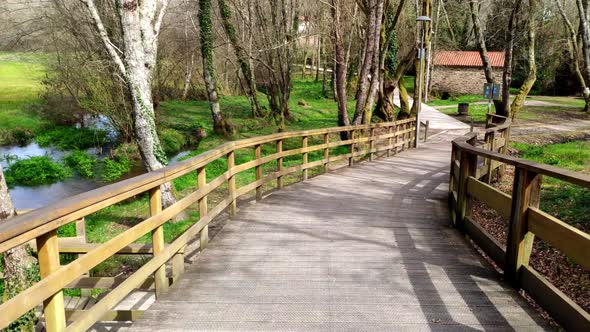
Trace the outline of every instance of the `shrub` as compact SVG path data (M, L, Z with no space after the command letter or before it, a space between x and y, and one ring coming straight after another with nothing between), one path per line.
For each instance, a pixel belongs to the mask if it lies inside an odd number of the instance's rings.
M18 160L6 170L6 180L10 186L14 185L35 186L46 184L51 184L57 182L62 181L71 176L71 171L63 165L55 162L50 158L46 156L42 156L40 157L32 157L25 159Z
M106 158L102 160L101 177L104 182L111 182L115 181L119 179L124 175L128 173L131 169L131 161L124 158L114 159Z
M95 156L91 155L86 152L77 150L79 151L75 151L64 158L64 161L66 165L75 170L83 177L88 178L92 178L94 175L94 170L97 162L97 158Z
M103 130L84 128L63 127L59 127L44 132L36 136L36 140L41 147L47 147L52 145L61 150L82 150L97 146L100 146L106 143L107 139L107 132Z
M180 152L187 144L187 140L184 134L177 130L168 128L164 128L166 129L161 129L158 133L161 143L165 153L169 156L174 155Z

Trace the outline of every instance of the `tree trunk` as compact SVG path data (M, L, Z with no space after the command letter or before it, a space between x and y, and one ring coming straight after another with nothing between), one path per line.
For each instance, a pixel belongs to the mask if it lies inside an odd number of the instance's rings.
M590 81L590 33L589 31L587 10L588 4L587 0L576 0L577 5L579 14L581 28L580 31L581 41L582 39L583 71L584 77L588 85ZM590 98L588 90L584 91L586 101L587 99L585 110L586 112L590 112L590 108L588 102Z
M193 73L194 69L194 54L191 54L191 59L189 64L187 64L187 70L185 74L185 78L183 91L182 96L182 100L186 100L188 96L188 94L190 87Z
M529 20L527 25L528 29L528 53L527 51L528 59L528 75L527 77L521 86L511 106L512 119L514 120L515 115L524 107L525 100L536 81L537 77L536 75L537 69L535 57L536 37L536 21L535 17L537 8L537 0L529 0Z
M568 18L563 8L563 6L560 0L555 0L560 14L563 20L567 30L568 42L568 51L570 60L570 64L576 75L580 84L581 89L585 100L585 106L584 111L589 112L590 110L590 90L587 89L588 83L580 67L579 46L577 38L578 34L570 20Z
M218 0L218 3L225 32L228 37L233 48L240 67L240 70L246 82L248 96L251 106L253 117L260 117L264 115L263 111L258 98L256 85L253 72L248 55L240 43L237 37L236 30L232 21L231 9L230 9L225 0Z
M211 17L211 0L199 0L199 13L198 17L199 21L201 49L203 65L203 76L213 121L213 127L216 134L224 135L228 134L227 126L221 112L214 67L213 52L212 22Z
M342 28L343 28L341 20L342 0L331 0L331 13L333 21L332 28L332 41L334 52L334 83L335 96L338 107L338 126L350 126L350 120L348 114L346 84L347 86L347 71L348 71L345 54L343 33ZM348 139L348 133L344 132L341 132L341 139L345 140Z
M368 0L366 10L367 23L365 31L364 45L363 49L364 53L360 69L358 80L358 84L359 84L356 96L357 101L353 118L353 124L357 125L362 123L364 112L367 106L367 100L369 99L370 87L370 77L369 77L374 58L375 48L378 41L378 32L380 28L377 24L377 18L375 14L376 8L376 4L380 0Z
M156 130L155 115L151 88L157 50L154 45L145 40L154 41L157 37L151 28L146 28L146 21L150 18L140 17L136 0L124 0L120 9L120 17L123 35L126 73L126 81L131 95L134 113L136 139L143 162L149 173L162 168L168 161L162 147ZM173 193L171 183L162 185L162 199L163 207L168 207L176 202Z
M379 87L380 77L379 71L380 53L381 48L380 40L384 7L384 1L380 0L369 0L366 10L366 14L368 23L365 34L365 42L366 48L364 57L361 68L361 73L359 79L359 88L357 94L357 102L353 120L353 124L369 123L371 119L372 113Z
M30 271L36 267L34 259L28 254L27 245L23 245L10 249L3 253L3 260L4 264L3 269L5 290L1 303L17 295L24 290L30 287L34 282L34 274ZM0 166L0 223L14 216L15 210L10 197L2 169ZM12 324L8 330L32 331L36 320L34 310L32 310Z
M486 80L489 83L496 83L493 73L492 67L490 63L484 34L482 29L480 20L479 18L478 1L474 0L470 0L469 3L470 8L473 27L476 38ZM494 103L496 110L496 114L503 116L509 116L505 107L505 105L509 105L501 100L499 101L495 100ZM507 68L505 64L505 70Z
M153 71L156 65L157 53L157 40L161 25L167 7L168 1L146 0L140 3L136 0L123 0L117 8L122 32L123 47L117 48L110 39L94 0L81 0L86 6L100 38L113 63L117 67L129 90L133 107L133 124L136 142L144 164L149 173L163 167L168 162L156 133L155 116L152 94L152 87ZM161 186L163 208L169 207L176 202L173 193L171 184L167 183ZM178 219L184 218L186 214L182 213L175 218ZM123 53L124 59L119 55Z
M404 83L404 79L402 75L399 80L398 83L400 102L400 111L398 115L398 119L401 119L399 120L410 118L412 115L412 110L410 107L409 100L409 96L406 88Z

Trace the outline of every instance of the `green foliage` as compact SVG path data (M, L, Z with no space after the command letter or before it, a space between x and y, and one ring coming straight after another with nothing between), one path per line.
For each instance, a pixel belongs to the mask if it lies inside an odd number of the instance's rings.
M62 127L57 127L37 135L36 139L39 145L42 147L54 146L61 150L81 150L102 145L106 143L107 139L107 132L103 130L84 128Z
M181 152L183 148L187 145L187 139L185 135L181 132L177 130L169 128L163 128L158 131L158 135L163 148L166 155L171 156Z
M25 279L24 284L14 288L5 286L5 279L0 279L0 300L9 299L17 295L40 280L40 273L38 264L37 263L29 265L25 271ZM23 315L18 319L14 321L6 328L2 331L11 332L34 331L38 320L34 309L33 309ZM0 266L4 266L3 255L0 255Z
M105 158L101 162L101 166L100 173L101 179L105 182L111 182L115 181L119 179L124 175L128 173L131 169L132 163L127 159L122 158L116 159Z
M17 185L30 186L35 186L54 183L62 181L71 176L71 171L63 165L55 162L50 158L46 156L39 156L18 160L6 170L6 179L9 186Z
M397 65L398 48L397 39L397 34L394 29L388 42L387 40L388 45L387 52L385 60L386 74L389 76L393 76L395 73ZM388 15L388 20L392 20L391 15Z
M83 177L88 178L92 178L94 175L94 170L97 163L97 159L95 156L91 155L84 151L78 151L75 151L64 158L64 161L66 165L75 170Z

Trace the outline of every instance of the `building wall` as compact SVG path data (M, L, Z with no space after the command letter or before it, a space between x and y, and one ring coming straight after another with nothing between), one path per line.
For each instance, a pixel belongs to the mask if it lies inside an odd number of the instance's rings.
M452 95L475 94L479 95L483 93L483 86L486 81L484 72L482 68L456 67L435 67L433 71L432 78L431 91L434 93L448 93ZM501 82L502 73L502 69L494 69L494 76L497 82Z

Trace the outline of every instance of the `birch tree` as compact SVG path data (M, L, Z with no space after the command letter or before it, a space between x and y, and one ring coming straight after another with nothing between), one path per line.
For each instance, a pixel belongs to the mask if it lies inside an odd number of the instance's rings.
M156 131L155 114L152 96L152 80L157 58L158 44L158 37L163 19L168 5L168 0L121 0L117 7L117 16L120 23L122 38L122 45L115 45L112 41L94 0L81 0L86 6L105 49L118 70L118 73L127 85L131 97L133 108L134 134L144 164L148 172L158 170L168 163ZM166 208L175 202L170 183L162 185L163 204Z

